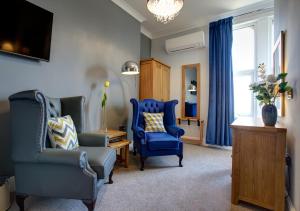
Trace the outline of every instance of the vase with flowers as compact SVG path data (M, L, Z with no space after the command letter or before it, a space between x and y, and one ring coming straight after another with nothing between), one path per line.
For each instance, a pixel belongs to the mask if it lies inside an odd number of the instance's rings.
M107 121L106 123L107 119L106 111L107 99L108 99L107 94L107 89L108 89L110 85L110 81L105 81L104 85L104 89L101 102L102 112L102 122L101 127L104 132L107 133Z
M254 83L253 83L249 86L250 88L256 96L256 98L261 106L263 105L262 112L262 117L263 121L266 126L275 126L277 119L278 114L277 113L277 109L275 105L276 101L276 99L281 96L280 95L290 91L292 89L285 80L287 75L287 73L281 73L276 76L274 74L268 75L266 75L266 71L264 62L258 66L258 75L259 81Z

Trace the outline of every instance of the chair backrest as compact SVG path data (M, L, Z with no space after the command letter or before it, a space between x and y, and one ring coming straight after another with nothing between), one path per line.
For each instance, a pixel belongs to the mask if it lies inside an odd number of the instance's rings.
M47 121L49 118L58 117L62 116L61 105L61 100L58 98L52 98L48 97L46 98L47 106L47 111L48 109L47 116ZM47 148L51 147L50 139L47 132L47 134L45 142L45 148Z
M145 123L144 119L143 112L156 113L164 112L164 124L167 125L176 125L175 106L178 102L177 100L170 101L166 102L163 102L152 99L147 99L140 101L139 101L135 99L131 99L130 102L132 103L133 107L132 130L135 127L140 127L144 129L145 127Z
M139 106L139 107L138 126L142 128L146 127L145 126L145 122L143 112L152 113L157 113L164 112L164 102L157 101L152 99L145 99L145 100L138 102Z
M37 153L50 146L50 142L48 137L47 124L49 117L55 117L69 115L73 118L77 133L82 133L84 126L84 97L80 96L81 97L61 98L63 99L55 98L47 98L40 92L36 90L29 90L31 91L20 92L9 97L10 103L11 122L12 128L12 139L13 145L12 150L13 159L15 162L22 161L34 162Z

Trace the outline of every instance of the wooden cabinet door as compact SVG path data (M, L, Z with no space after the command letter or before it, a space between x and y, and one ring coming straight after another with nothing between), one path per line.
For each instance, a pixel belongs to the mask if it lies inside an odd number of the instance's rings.
M162 90L163 90L162 83L163 85L162 77L162 73L163 65L159 63L154 61L153 64L153 98L160 101L163 101L163 97Z
M162 85L162 97L163 101L168 101L170 98L170 70L167 66L163 66L162 71L162 81L161 79Z
M246 130L237 129L233 129L233 163L232 170L233 168L232 183L232 203L237 204L239 200L258 205L271 210L280 211L284 211L284 194L285 190L284 183L285 153L285 133L265 132L261 128L260 131L247 128Z
M240 198L258 203L268 208L273 209L274 202L275 182L275 164L276 160L275 156L276 148L274 143L276 139L276 135L266 133L266 134L254 132L243 131L241 134L239 159L240 161L240 184L239 188Z
M153 82L152 62L150 60L149 62L145 62L141 63L140 72L140 80L139 85L140 89L139 94L140 100L141 100L154 97L153 96L153 85L152 80Z

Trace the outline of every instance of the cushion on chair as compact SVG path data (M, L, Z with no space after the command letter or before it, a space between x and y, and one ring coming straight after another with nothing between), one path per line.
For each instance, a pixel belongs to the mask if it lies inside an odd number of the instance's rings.
M87 153L88 161L91 167L97 174L97 178L99 179L103 179L108 178L109 175L114 166L116 159L116 150L112 148L104 147L83 147L79 146L80 151L84 151Z
M79 147L79 143L78 142L76 129L72 119L69 115L67 116L50 118L48 121L48 134L53 148L59 148L67 150L73 150Z
M161 133L157 132L155 133L146 133L147 139L148 148L151 150L159 150L172 149L176 149L179 147L179 143L178 139L166 133Z
M145 120L145 131L148 132L166 132L164 125L163 120L164 113L149 113L145 112L143 113Z

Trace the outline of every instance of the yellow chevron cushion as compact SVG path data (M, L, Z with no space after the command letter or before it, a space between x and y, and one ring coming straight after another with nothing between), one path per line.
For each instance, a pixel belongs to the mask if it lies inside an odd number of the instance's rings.
M72 118L68 115L69 116L50 118L48 121L48 133L52 147L55 148L59 148L67 150L71 150L76 149L80 146L79 145L77 137L77 133Z
M163 122L163 119L164 113L151 113L143 112L144 117L145 121L145 132L166 132Z

